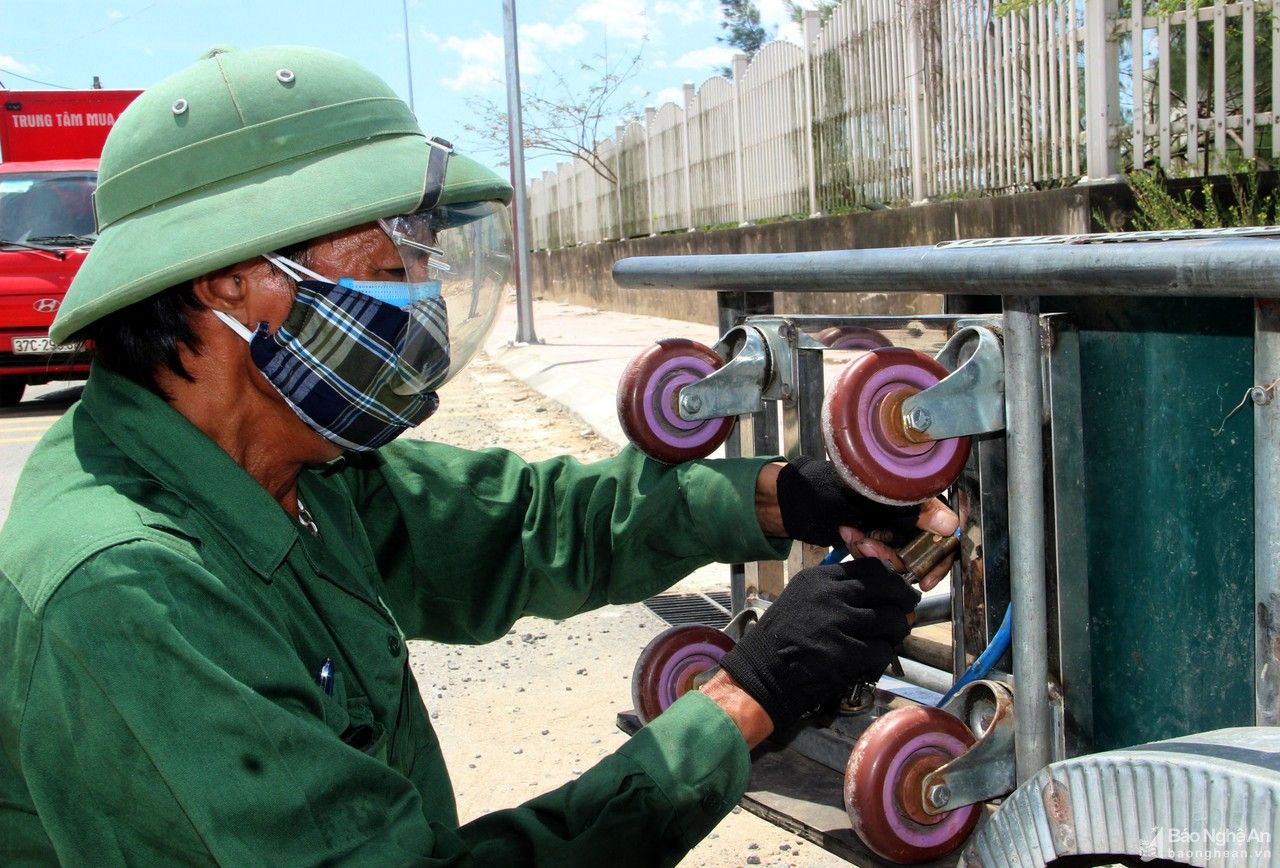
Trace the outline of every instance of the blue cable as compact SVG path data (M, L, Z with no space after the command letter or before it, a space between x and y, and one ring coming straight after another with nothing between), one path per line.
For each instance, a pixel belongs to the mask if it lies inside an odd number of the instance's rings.
M973 681L985 678L998 661L1008 650L1011 639L1011 625L1012 603L1006 609L999 629L986 648L947 692L937 704L939 708L950 700L961 688Z
M820 565L825 566L840 563L843 559L849 555L848 549L843 546L836 546L821 560Z
M972 682L986 677L1008 650L1011 642L1011 625L1012 603L1006 609L1000 627L986 648L947 692L937 704L939 708L948 701L962 688ZM840 546L832 549L821 561L822 566L841 562L850 553L846 547Z

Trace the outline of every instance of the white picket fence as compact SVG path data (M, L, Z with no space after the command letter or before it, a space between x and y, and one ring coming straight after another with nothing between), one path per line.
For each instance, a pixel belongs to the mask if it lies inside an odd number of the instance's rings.
M1158 164L1172 175L1220 173L1240 158L1280 159L1280 0L1131 0L1131 12L1122 16L1118 0L1043 0L1002 16L994 12L992 0L846 0L822 26L815 12L806 17L804 46L773 41L751 59L735 57L732 78L712 77L698 88L685 84L682 105L667 102L598 144L598 151L620 180L615 185L579 161L563 163L528 185L532 246L537 249L783 217L837 213L874 203L893 204L975 193L1010 191L1115 177L1124 169Z

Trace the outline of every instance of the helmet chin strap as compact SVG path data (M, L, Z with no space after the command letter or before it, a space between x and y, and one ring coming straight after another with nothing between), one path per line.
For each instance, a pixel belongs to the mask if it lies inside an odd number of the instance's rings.
M453 145L448 141L439 137L433 137L429 139L430 151L427 167L423 197L415 211L425 211L434 208L439 202L443 191L448 161L453 151Z

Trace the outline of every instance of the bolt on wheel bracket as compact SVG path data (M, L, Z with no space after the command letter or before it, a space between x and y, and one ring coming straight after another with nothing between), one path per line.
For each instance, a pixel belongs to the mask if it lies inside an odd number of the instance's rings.
M993 330L980 326L969 326L956 332L937 355L937 360L952 373L934 385L906 399L901 406L905 430L909 438L923 442L999 431L1005 429L1004 368L1001 342Z
M714 348L716 352L728 358L724 366L699 381L684 386L679 393L678 411L681 418L691 422L754 413L763 410L763 394L771 374L770 352L765 337L757 329L739 325L724 335Z
M981 680L968 684L942 708L968 724L976 708L989 718L975 745L963 754L925 776L921 782L924 812L931 815L937 815L963 807L1006 795L1016 789L1014 741L1014 712L1013 697L1008 687L998 682Z

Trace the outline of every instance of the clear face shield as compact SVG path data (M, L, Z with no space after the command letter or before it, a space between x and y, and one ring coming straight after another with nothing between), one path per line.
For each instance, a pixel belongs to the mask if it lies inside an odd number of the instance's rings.
M513 242L508 208L494 201L436 207L422 212L377 221L395 245L404 266L405 284L385 284L390 294L379 299L398 306L410 314L395 370L400 380L392 389L402 395L436 389L454 376L479 352L493 325L505 289L513 280ZM338 283L375 294L370 289L345 280Z

